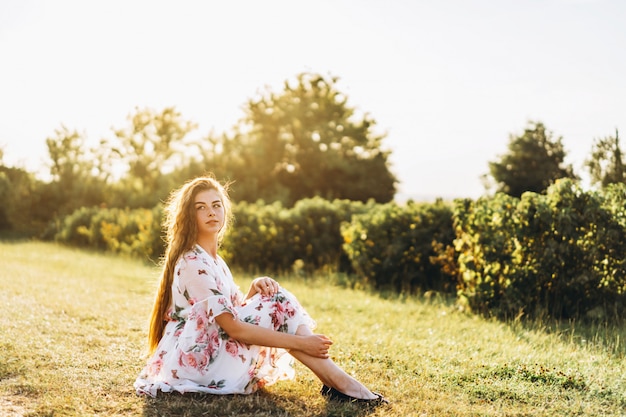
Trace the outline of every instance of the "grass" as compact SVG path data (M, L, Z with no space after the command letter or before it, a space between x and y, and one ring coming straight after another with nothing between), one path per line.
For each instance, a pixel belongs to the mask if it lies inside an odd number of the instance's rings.
M147 318L159 269L138 261L35 242L0 243L0 416L387 416L626 416L625 329L603 326L489 321L460 312L444 299L382 298L367 292L341 288L332 284L332 277L279 279L296 295L318 323L318 330L336 341L331 352L335 361L371 388L383 392L393 403L389 406L371 410L326 402L319 394L320 384L312 373L298 363L296 380L281 382L249 396L162 395L153 400L135 395L131 385L142 367ZM245 289L251 277L242 277L238 283Z

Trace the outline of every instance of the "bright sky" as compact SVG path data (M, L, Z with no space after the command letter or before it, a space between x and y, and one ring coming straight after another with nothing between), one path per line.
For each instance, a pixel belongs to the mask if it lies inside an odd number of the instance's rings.
M484 192L479 176L488 172L488 163L507 151L509 134L521 134L528 120L542 121L557 137L562 135L568 158L580 175L594 139L614 135L616 127L626 131L626 0L253 0L245 1L79 0L1 0L0 5L0 140L5 164L37 171L47 162L46 140L62 125L85 133L92 143L103 137L112 137L111 127L126 127L126 117L138 107L159 110L174 105L184 117L199 123L198 136L229 129L243 116L242 105L268 84L275 90L284 81L305 70L340 77L338 88L348 96L350 105L370 114L387 137L383 144L392 151L392 171L399 177L401 195L422 198L478 197Z

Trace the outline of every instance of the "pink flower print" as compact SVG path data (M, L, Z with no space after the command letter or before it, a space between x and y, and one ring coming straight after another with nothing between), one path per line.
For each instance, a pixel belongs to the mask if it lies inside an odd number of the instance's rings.
M208 361L208 356L205 350L204 354L200 354L200 359L201 360L197 361L197 366L195 367L203 372L201 373L205 373L202 371L204 371L207 365ZM197 357L196 360L198 359Z
M201 353L193 352L186 353L181 352L179 359L179 367L190 367L199 371L202 373L206 367L207 363L207 357Z
M182 362L182 366L189 366L193 368L197 368L197 362L195 357L193 353L182 353L181 356Z
M199 332L194 343L204 345L208 344L209 340L209 337L207 333L205 332Z
M196 330L200 331L201 330L205 327L205 322L204 318L200 315L198 315L198 316L196 319Z
M229 339L226 343L225 349L231 356L236 357L238 353L238 346L237 342L231 339Z
M222 380L215 382L217 381L213 380L207 385L207 388L216 389L220 389L224 388L224 381L226 380Z
M222 305L223 307L222 311L227 311L231 312L229 307L230 305L228 301L225 297L220 297L218 300L218 304Z
M230 298L231 304L235 305L235 306L240 304L239 300L236 294L232 294Z
M273 306L275 310L280 312L283 313L284 313L286 309L285 308L285 304L283 304L282 302L276 301Z
M214 357L219 348L220 344L219 336L217 331L216 331L209 335L205 333L206 337L206 341L204 343L204 347L203 351L205 358L209 358L209 363Z
M203 352L204 358L209 360L210 361L214 358L216 350L215 346L211 345L212 344L207 344L203 350Z
M220 345L219 334L217 330L216 330L209 335L208 336L207 345L206 352L207 350L209 356L212 357L219 347Z
M186 360L187 358L187 364L192 367L195 368L197 368L198 363L197 362L195 356L192 354L188 354Z
M248 370L248 375L251 379L255 377L257 372L256 369L256 365L252 365Z
M281 303L276 302L273 306L274 310L272 316L272 323L274 327L274 330L277 330L284 324L285 320L285 315L286 313L284 307Z
M289 301L287 301L284 307L286 313L289 318L293 318L296 312L296 310Z
M161 359L157 359L159 360L154 360L150 365L150 374L155 375L159 373L163 365L163 360Z
M193 306L197 301L197 299L193 298L189 298L188 301L191 306Z

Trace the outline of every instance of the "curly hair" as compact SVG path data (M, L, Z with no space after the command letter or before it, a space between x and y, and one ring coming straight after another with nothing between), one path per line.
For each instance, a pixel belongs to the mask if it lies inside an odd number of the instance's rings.
M165 209L165 219L162 227L166 232L166 249L162 264L162 273L150 319L148 349L150 354L154 353L163 334L167 320L166 315L172 301L172 293L171 289L175 265L184 253L192 249L196 242L198 232L197 228L194 203L198 193L209 190L216 190L220 196L226 215L224 225L217 236L220 244L233 219L231 205L228 193L228 185L223 185L212 176L203 176L188 181L181 187L170 194Z

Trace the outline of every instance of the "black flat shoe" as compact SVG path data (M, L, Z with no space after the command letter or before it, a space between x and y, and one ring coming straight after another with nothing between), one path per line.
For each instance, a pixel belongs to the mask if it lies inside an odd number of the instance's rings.
M320 392L323 396L327 397L331 400L334 400L340 402L345 402L361 404L374 405L378 405L387 404L390 402L380 394L376 392L371 392L377 397L372 399L366 399L356 398L345 394L339 391L334 388L323 385Z

